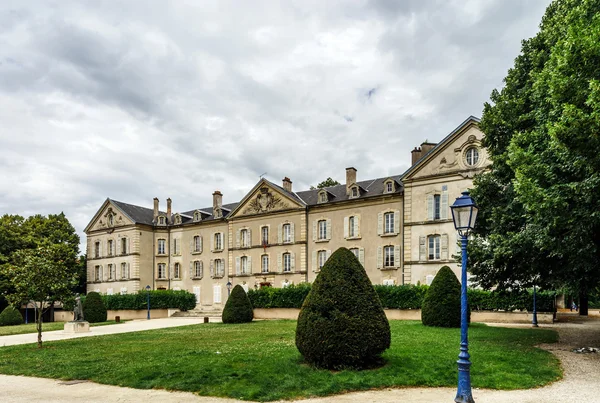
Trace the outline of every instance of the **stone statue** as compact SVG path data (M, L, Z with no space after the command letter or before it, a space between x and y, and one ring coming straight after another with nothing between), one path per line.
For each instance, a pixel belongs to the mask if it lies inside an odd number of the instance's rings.
M80 322L84 322L84 317L82 305L81 300L79 294L76 294L74 310L74 321Z

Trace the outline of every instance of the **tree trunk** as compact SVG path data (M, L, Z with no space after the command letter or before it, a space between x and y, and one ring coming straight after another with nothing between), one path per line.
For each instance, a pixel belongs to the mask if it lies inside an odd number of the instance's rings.
M583 289L581 291L580 289L579 300L579 315L582 316L588 316L588 309L589 307L587 290Z
M41 303L39 309L37 309L36 326L38 334L37 343L38 348L42 348L42 321L43 311Z

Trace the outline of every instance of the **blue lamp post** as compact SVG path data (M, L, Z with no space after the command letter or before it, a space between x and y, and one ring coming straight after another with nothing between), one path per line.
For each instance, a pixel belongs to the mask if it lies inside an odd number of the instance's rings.
M534 283L533 288L533 312L532 323L532 327L538 327L537 315L536 300L536 283Z
M226 285L228 292L228 297L230 296L230 292L232 287L232 284L229 280L226 284Z
M149 292L151 288L148 284L145 288L147 292L147 319L150 320L150 296Z
M470 375L470 356L468 352L468 311L467 288L467 252L468 236L474 227L477 215L478 209L474 201L470 196L468 191L464 191L459 198L457 198L451 208L454 225L461 238L462 264L461 287L461 338L459 358L457 362L458 366L458 388L455 402L460 403L475 403L472 395Z

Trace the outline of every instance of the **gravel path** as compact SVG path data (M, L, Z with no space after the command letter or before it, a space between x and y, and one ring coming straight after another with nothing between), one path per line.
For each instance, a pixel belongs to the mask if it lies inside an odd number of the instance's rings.
M509 402L532 403L600 403L600 354L573 354L572 349L582 347L600 347L600 319L590 319L540 326L558 330L560 335L559 343L541 346L558 356L565 371L563 380L542 388L516 391L472 390L476 403L502 403ZM57 403L62 402L166 402L234 403L238 400L201 397L188 393L157 390L142 390L97 384L90 382L75 383L36 378L0 375L0 388L3 392L2 402L12 403L31 402ZM456 388L405 388L351 393L321 398L308 399L294 402L317 403L338 403L353 402L376 403L417 402L452 402L456 393Z

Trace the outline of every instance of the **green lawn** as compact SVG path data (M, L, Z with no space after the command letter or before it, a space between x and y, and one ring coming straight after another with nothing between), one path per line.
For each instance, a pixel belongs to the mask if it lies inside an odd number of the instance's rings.
M0 336L33 333L37 333L36 324L34 323L25 324L12 326L0 326ZM50 331L60 330L64 330L64 322L49 322L43 324L42 328L43 332ZM91 323L90 326L100 326L116 324L116 321L105 321L107 322L95 323ZM42 340L43 338L43 333L42 334Z
M201 395L229 397L264 401L334 394L350 391L389 387L418 386L455 386L457 378L456 360L459 351L460 329L427 328L415 321L390 321L392 332L392 347L384 354L387 364L379 369L360 371L339 371L317 370L304 365L294 343L296 321L261 321L240 325L208 324L45 343L40 351L33 344L0 348L0 373L67 379L88 379L96 382L138 388L158 388L196 392ZM558 360L552 354L532 346L541 343L557 342L557 333L542 329L517 329L488 327L481 324L472 324L469 331L472 362L472 386L479 388L509 389L537 387L559 379L562 374Z

